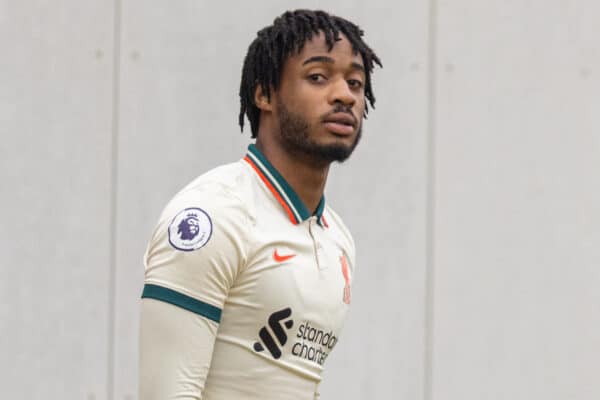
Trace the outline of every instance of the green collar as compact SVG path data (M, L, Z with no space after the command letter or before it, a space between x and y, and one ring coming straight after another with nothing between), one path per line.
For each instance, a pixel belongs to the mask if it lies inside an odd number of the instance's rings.
M292 223L297 224L306 220L311 217L311 214L292 188L287 182L256 147L253 143L248 146L248 152L244 160L250 164L287 213ZM319 225L327 227L327 223L323 217L325 205L325 199L323 195L314 213L317 218Z

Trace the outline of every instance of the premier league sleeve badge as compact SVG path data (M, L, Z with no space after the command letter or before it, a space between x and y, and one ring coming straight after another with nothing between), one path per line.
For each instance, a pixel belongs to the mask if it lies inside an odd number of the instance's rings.
M168 231L169 242L175 249L183 251L191 251L196 250L204 246L209 240L212 234L212 222L208 214L203 210L199 208L187 208L177 214L169 226Z

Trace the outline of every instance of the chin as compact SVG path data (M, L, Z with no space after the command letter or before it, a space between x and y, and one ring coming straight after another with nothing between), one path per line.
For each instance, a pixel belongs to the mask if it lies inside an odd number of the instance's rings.
M344 138L336 140L326 141L319 143L314 143L310 151L311 155L320 160L330 162L342 162L349 158L355 147L355 142Z

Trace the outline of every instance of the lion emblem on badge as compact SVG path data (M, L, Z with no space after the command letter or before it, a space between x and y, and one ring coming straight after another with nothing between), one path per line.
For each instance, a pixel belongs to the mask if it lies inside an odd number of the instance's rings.
M183 251L191 251L196 250L204 246L209 240L212 234L212 222L208 214L202 209L194 207L195 208L187 208L181 211L175 216L168 229L169 242L175 249Z
M197 215L192 213L189 215L179 223L177 232L182 240L191 240L198 234L199 230L199 223Z

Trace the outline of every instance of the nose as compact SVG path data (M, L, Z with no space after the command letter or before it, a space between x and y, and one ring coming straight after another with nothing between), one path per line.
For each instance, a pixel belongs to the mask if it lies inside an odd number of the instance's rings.
M337 79L331 87L329 96L329 100L330 104L341 103L347 106L351 107L355 104L356 100L355 94L352 91L345 79Z

